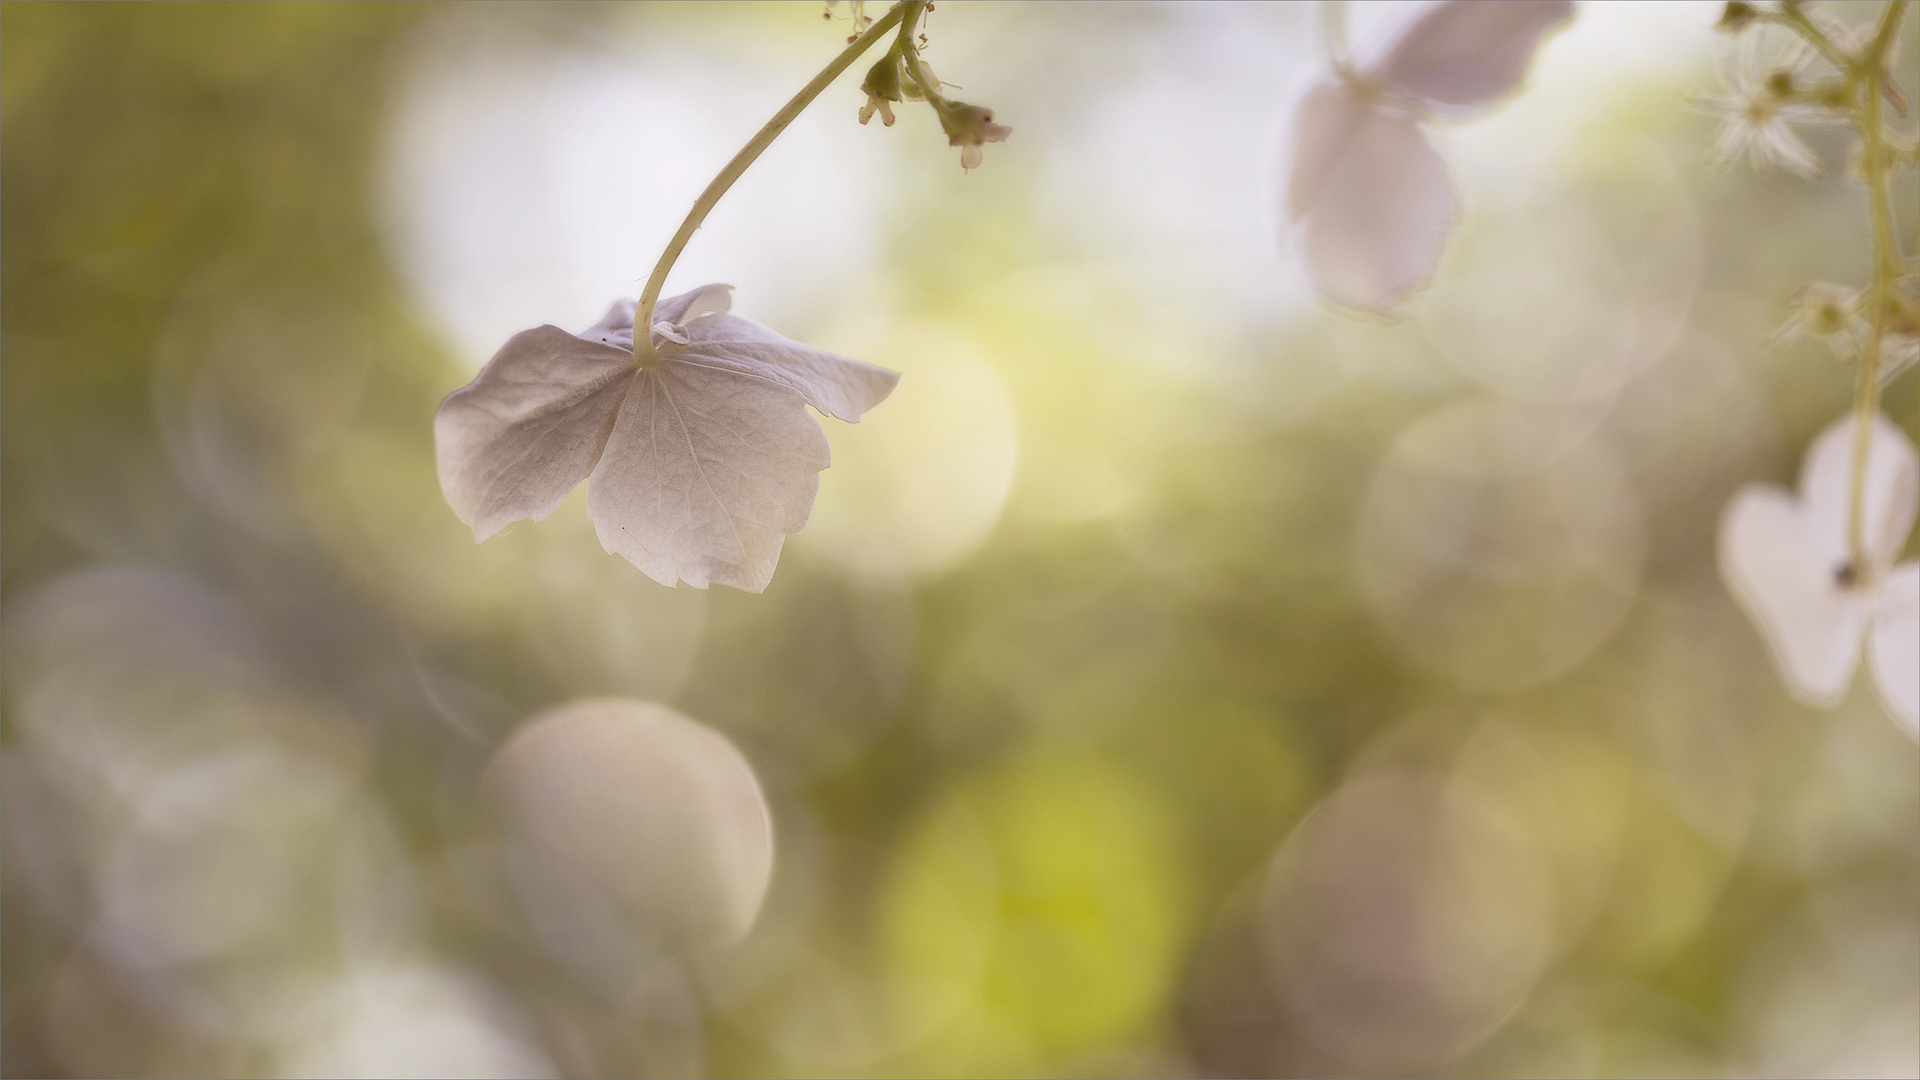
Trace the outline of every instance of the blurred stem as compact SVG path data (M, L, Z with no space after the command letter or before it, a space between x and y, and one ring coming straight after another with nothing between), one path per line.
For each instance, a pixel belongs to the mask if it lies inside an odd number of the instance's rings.
M947 99L939 92L940 82L920 59L917 46L913 40L920 19L928 5L920 2L906 13L901 25L901 29L893 49L900 59L906 72L925 100L937 110L947 105Z
M1854 73L1860 82L1859 122L1863 139L1861 168L1869 188L1874 247L1874 271L1866 297L1872 314L1871 330L1858 367L1854 410L1856 423L1848 533L1851 563L1856 580L1866 585L1864 576L1873 572L1865 532L1865 491L1872 425L1877 415L1880 384L1878 368L1894 284L1903 269L1889 195L1891 163L1883 122L1883 81L1891 78L1887 63L1908 0L1888 0L1875 35L1855 63Z
M1852 59L1846 56L1819 25L1811 20L1799 6L1785 4L1779 14L1774 17L1796 32L1811 45L1829 62L1844 73L1855 67ZM1893 0L1896 4L1902 0Z
M800 113L859 57L911 12L916 19L926 0L901 0L855 39L792 98L734 157L704 190L663 253L646 284L636 308L633 353L636 363L649 368L660 361L651 339L652 315L665 279L688 242L723 195Z
M1352 73L1348 39L1347 0L1324 0L1320 6L1320 20L1323 42L1330 68L1345 81Z

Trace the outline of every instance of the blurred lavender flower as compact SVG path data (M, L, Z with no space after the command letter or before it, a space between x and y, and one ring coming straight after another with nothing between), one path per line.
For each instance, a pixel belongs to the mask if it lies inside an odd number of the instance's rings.
M1798 495L1768 486L1750 485L1738 493L1725 510L1719 540L1720 570L1727 585L1762 632L1788 689L1799 699L1826 708L1837 703L1851 684L1864 639L1877 692L1890 712L1913 734L1920 734L1920 561L1892 564L1913 524L1920 499L1920 459L1904 434L1876 415L1867 452L1863 526L1868 565L1855 567L1850 554L1849 517L1857 421L1850 415L1817 438L1803 463Z
M761 592L771 578L785 535L805 527L830 452L825 436L804 405L853 423L891 393L899 374L793 342L749 320L729 314L731 286L715 284L658 303L652 330L659 362L642 366L632 353L635 302L622 300L596 325L576 336L550 324L514 335L472 382L446 397L434 419L439 477L448 502L481 542L520 518L545 519L583 478L589 479L588 510L605 550L622 555L658 583L671 586L681 579L702 589L712 581Z
M1385 314L1430 280L1455 217L1453 189L1444 163L1420 125L1423 121L1479 110L1517 88L1542 37L1573 15L1569 0L1523 0L1499 5L1447 0L1414 22L1372 67L1355 71L1336 58L1336 77L1308 91L1298 109L1283 211L1287 228L1301 230L1307 266L1317 288L1328 299L1345 307Z

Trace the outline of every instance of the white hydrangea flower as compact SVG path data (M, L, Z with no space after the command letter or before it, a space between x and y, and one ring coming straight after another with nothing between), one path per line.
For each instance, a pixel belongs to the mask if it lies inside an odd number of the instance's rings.
M786 535L804 528L830 454L826 437L804 406L852 423L890 394L899 374L793 342L747 319L729 313L732 286L715 284L658 303L652 329L659 362L642 367L632 354L635 302L623 299L599 323L576 336L549 324L512 337L471 383L447 396L434 419L440 485L456 513L482 542L516 520L547 518L583 478L589 481L588 511L605 550L623 556L657 582L671 587L680 579L702 589L713 581L758 593L769 583Z
M1572 16L1571 0L1519 0L1499 4L1446 0L1418 19L1369 68L1346 71L1307 92L1298 110L1283 216L1288 228L1299 232L1309 272L1322 295L1342 306L1386 315L1430 279L1455 218L1454 191L1444 163L1420 125L1424 120L1476 111L1517 88L1542 37Z
M1853 566L1849 542L1849 519L1857 422L1850 415L1821 434L1803 462L1798 495L1769 486L1751 485L1738 492L1724 513L1719 538L1719 564L1724 581L1762 632L1787 688L1799 699L1824 708L1837 704L1851 684L1864 642L1876 690L1890 713L1911 733L1920 734L1920 561L1892 565L1913 525L1920 500L1920 459L1905 434L1877 415L1870 434L1864 490L1863 533L1868 565Z

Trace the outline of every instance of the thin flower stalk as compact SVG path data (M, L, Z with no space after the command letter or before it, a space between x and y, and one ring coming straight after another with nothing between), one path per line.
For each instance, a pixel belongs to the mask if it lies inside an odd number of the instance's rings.
M928 6L927 0L901 0L857 37L764 125L707 186L666 248L649 277L638 302L636 327L651 327L653 313L665 280L683 249L719 200L786 128L847 68L896 25L911 15L917 20L920 11ZM656 366L661 360L650 333L634 333L633 350L634 361L643 367Z
M1884 113L1889 103L1904 116L1906 100L1891 78L1890 61L1910 0L1887 0L1872 34L1863 41L1811 13L1807 3L1785 3L1767 10L1748 3L1730 3L1722 27L1743 32L1764 24L1782 27L1835 70L1831 78L1806 79L1803 72L1786 68L1745 89L1767 93L1780 121L1817 122L1830 118L1851 125L1860 136L1856 171L1867 188L1873 247L1872 277L1859 296L1864 325L1859 344L1854 401L1855 454L1849 498L1848 541L1851 571L1865 573L1870 564L1863 509L1871 445L1868 434L1890 366L1901 366L1914 347L1911 305L1899 286L1914 270L1899 246L1890 198L1891 176L1904 164Z

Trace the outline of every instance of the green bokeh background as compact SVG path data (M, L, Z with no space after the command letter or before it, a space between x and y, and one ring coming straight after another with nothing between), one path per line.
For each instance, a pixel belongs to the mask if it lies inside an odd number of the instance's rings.
M355 813L378 821L413 898L382 950L461 972L499 995L519 1041L566 1075L1716 1075L1840 1066L1869 1004L1920 1011L1907 955L1920 913L1920 758L1861 683L1836 711L1790 701L1713 566L1717 509L1742 481L1790 483L1803 446L1846 408L1852 377L1814 342L1772 351L1763 342L1803 280L1855 281L1865 253L1858 187L1707 167L1710 124L1679 96L1707 83L1649 80L1604 103L1562 170L1599 205L1630 200L1651 159L1678 175L1700 213L1705 261L1683 340L1719 342L1758 401L1767 438L1734 451L1688 395L1689 345L1633 381L1600 421L1617 442L1654 424L1659 457L1627 459L1644 496L1647 557L1620 625L1569 669L1508 692L1472 688L1412 658L1368 600L1355 562L1374 469L1420 417L1486 393L1442 362L1423 324L1365 325L1317 308L1223 329L1202 312L1172 311L1058 241L1036 187L1044 133L1157 61L1149 43L1180 8L990 8L986 44L1011 84L941 66L1017 127L971 177L919 167L878 257L892 296L870 315L900 342L869 358L915 375L911 341L941 334L985 361L1006 389L1019 437L1010 494L985 540L938 570L879 581L795 540L766 594L668 592L597 548L578 502L477 547L438 494L431 414L468 373L391 265L378 205L383 139L410 44L450 12L428 4L75 5L0 3L0 585L7 614L3 1062L6 1075L253 1075L288 1070L293 1034L186 1020L119 967L100 927L114 845L137 815L108 782L77 775L27 729L28 691L64 663L153 706L140 744L180 768L245 743L355 779L354 811L303 816L268 789L240 813L256 840L211 838L208 851L279 851L319 882ZM776 821L776 876L758 927L738 946L677 961L682 1014L596 996L556 966L513 912L482 911L454 871L479 834L475 778L513 726L557 701L605 692L657 697L735 740L759 773ZM1483 1040L1401 1060L1374 1060L1313 1028L1261 941L1274 855L1309 810L1351 778L1395 769L1452 778L1511 826L1552 898L1546 958ZM839 40L806 4L560 9L573 33L702 41L748 34L808 63ZM111 565L166 576L249 626L244 675L166 642L98 650L99 635L193 636L201 617L99 587L84 595L108 630L63 631L56 584ZM266 946L205 961L241 990L295 970L323 982L347 965L323 914L282 919ZM1471 869L1403 902L1452 941L1517 918ZM203 407L228 423L230 500L182 475L166 423ZM241 857L169 916L189 925L226 921L253 876ZM949 167L951 152L912 118L885 135L905 158ZM1912 437L1920 396L1911 372L1888 387L1887 412ZM1542 249L1537 266L1582 304L1576 253ZM1282 398L1316 367L1358 371L1296 408ZM1228 378L1155 357L1226 351ZM1118 483L1112 507L1063 515L1059 503ZM1920 212L1911 172L1896 189L1907 243ZM835 315L782 331L835 348ZM1479 225L1472 199L1452 260L1471 259ZM1271 13L1273 33L1309 34L1304 14ZM933 34L977 15L943 3ZM839 454L858 453L856 428L831 431ZM222 727L216 697L254 718ZM853 111L851 81L820 107ZM509 5L459 18L529 19Z

